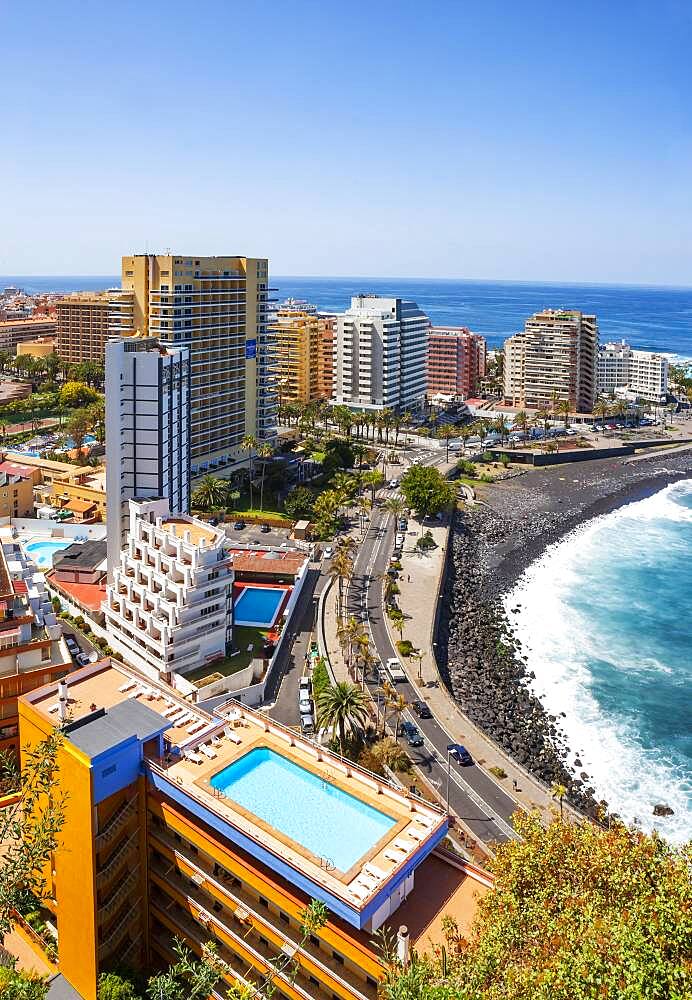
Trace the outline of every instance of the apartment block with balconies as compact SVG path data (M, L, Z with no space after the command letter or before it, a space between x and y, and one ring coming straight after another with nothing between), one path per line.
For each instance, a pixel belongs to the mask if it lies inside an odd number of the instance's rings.
M605 395L619 395L654 403L665 403L668 391L669 360L661 354L631 348L625 341L606 343L600 347L598 357L598 393Z
M244 435L254 435L260 442L275 440L277 409L274 362L274 336L268 325L268 260L242 257L205 257L148 254L122 257L122 294L111 302L111 334L153 336L168 345L189 347L191 372L191 475L196 478L210 471L221 475L249 458L240 446Z
M168 500L129 501L129 529L126 546L120 552L118 563L113 568L102 607L111 645L125 661L153 679L162 678L174 685L178 676L225 656L231 642L233 569L225 545L225 533L193 517L171 513Z
M572 412L592 412L597 390L598 327L596 317L576 310L559 310L547 309L526 319L524 331L504 341L504 398L507 405L529 409L549 408L560 402L567 402Z
M59 300L56 307L57 319L57 335L56 350L61 359L69 363L77 364L90 361L104 363L106 344L110 335L110 308L119 295L117 288L108 291L96 292L81 292L67 295Z
M485 374L487 345L484 337L470 332L467 328L441 327L431 327L428 333L427 356L427 393L429 398L438 394L464 399L477 395L480 380Z

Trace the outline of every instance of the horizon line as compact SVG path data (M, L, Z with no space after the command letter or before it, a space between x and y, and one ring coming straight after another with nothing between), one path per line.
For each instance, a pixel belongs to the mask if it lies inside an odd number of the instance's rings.
M666 290L692 291L692 285L664 284L649 282L587 281L544 279L477 278L473 277L380 275L338 274L274 274L270 273L269 280L290 279L309 280L378 281L445 282L492 284L529 285L540 286L655 289ZM46 279L99 278L115 278L119 276L97 273L37 274L0 274L0 279L31 279L42 278Z

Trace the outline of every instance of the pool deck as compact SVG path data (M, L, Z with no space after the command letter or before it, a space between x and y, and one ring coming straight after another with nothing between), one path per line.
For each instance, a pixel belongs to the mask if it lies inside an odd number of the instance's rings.
M210 812L253 844L344 903L350 910L363 911L391 881L415 867L445 834L448 818L439 810L393 786L384 779L331 752L264 715L232 701L212 715L181 698L173 689L144 677L108 658L68 676L68 714L73 721L94 711L93 706L107 709L129 698L135 698L164 717L175 709L186 712L185 719L168 727L164 735L167 751L162 759L151 759L148 763L153 783L165 782L169 792L182 793ZM338 871L327 859L314 854L213 788L210 779L255 747L266 747L390 817L395 823L347 872ZM37 710L56 721L57 697L55 684L25 696Z

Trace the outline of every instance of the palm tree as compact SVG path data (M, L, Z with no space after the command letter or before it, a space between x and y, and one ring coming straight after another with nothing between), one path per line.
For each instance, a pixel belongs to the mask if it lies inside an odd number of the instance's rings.
M359 643L359 647L357 657L361 665L361 689L365 689L365 678L368 671L378 662L377 657L373 652L371 648L370 642L367 636L363 636Z
M205 475L200 482L192 497L192 504L195 509L206 511L211 511L223 507L225 504L227 489L227 484L225 480L216 477L212 475Z
M394 740L398 739L398 733L401 716L408 707L408 703L402 694L396 693L390 702L390 706L395 718L395 729Z
M500 435L500 442L502 446L509 433L509 427L507 420L503 415L495 419L492 423L492 429Z
M383 506L387 511L395 516L396 519L402 516L407 509L407 504L403 497L397 496L396 497L392 497L386 500Z
M342 681L323 690L318 699L317 706L318 722L319 728L331 728L333 734L338 733L341 752L343 755L345 748L346 730L350 729L352 733L363 728L368 718L367 698L364 692L351 683Z
M244 436L240 444L241 449L248 452L250 461L249 466L250 475L249 482L249 508L253 509L253 496L252 492L253 488L253 456L258 447L257 439L254 435L250 434Z
M337 547L329 568L330 576L338 581L338 590L337 617L341 618L343 609L343 591L344 583L351 577L353 570L353 562L348 552L338 547Z
M343 636L347 650L346 663L347 669L350 670L354 647L357 645L364 636L364 628L361 622L351 615L347 620L343 628Z
M360 522L360 527L362 534L365 534L365 521L372 509L372 503L367 497L360 497L357 501L357 506Z
M266 473L267 462L272 458L274 451L272 447L269 443L265 442L259 446L257 453L261 461L261 468L260 505L260 511L263 511L263 496Z
M528 434L529 418L527 412L524 410L519 410L514 417L514 425L519 427L524 437Z
M370 487L371 491L371 500L374 506L376 491L382 486L385 481L384 475L378 470L373 470L363 474L363 484Z
M390 573L386 572L380 575L383 586L383 596L385 603L389 604L393 602L394 597L399 593L399 589L395 579Z
M562 784L558 783L554 783L552 787L552 797L558 800L560 808L560 819L563 820L563 800L567 793L568 789Z
M619 417L624 418L625 422L625 426L627 426L627 419L628 409L627 405L624 400L618 400L612 408L612 412Z
M566 430L569 426L569 421L570 413L571 409L569 400L561 400L557 406L557 410L559 414L563 417L565 428Z
M546 406L536 411L534 419L536 423L543 423L544 439L547 439L549 422L551 415Z
M449 462L449 450L450 440L458 436L458 432L456 427L447 423L441 425L436 432L437 437L445 441L446 447L446 457L445 461Z
M610 413L610 406L605 400L599 399L593 407L593 413L595 417L602 417L602 429L605 429L605 422L607 417Z
M89 418L92 422L92 431L97 441L102 445L105 441L105 403L103 399L99 399L98 401L90 405L87 409Z
M490 421L486 418L479 418L473 425L480 440L480 445L481 451L485 451L484 444L490 428Z

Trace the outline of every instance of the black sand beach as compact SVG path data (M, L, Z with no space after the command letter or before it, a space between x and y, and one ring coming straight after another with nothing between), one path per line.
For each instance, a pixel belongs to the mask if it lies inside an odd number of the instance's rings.
M438 633L439 662L448 685L463 711L522 765L547 784L558 782L568 788L568 798L577 807L593 815L605 804L596 802L587 776L562 734L559 719L547 714L526 683L531 680L519 646L511 631L501 600L527 568L551 544L585 521L657 492L671 482L692 477L692 449L667 454L660 453L632 461L606 459L538 469L478 490L480 504L457 513L454 529Z

